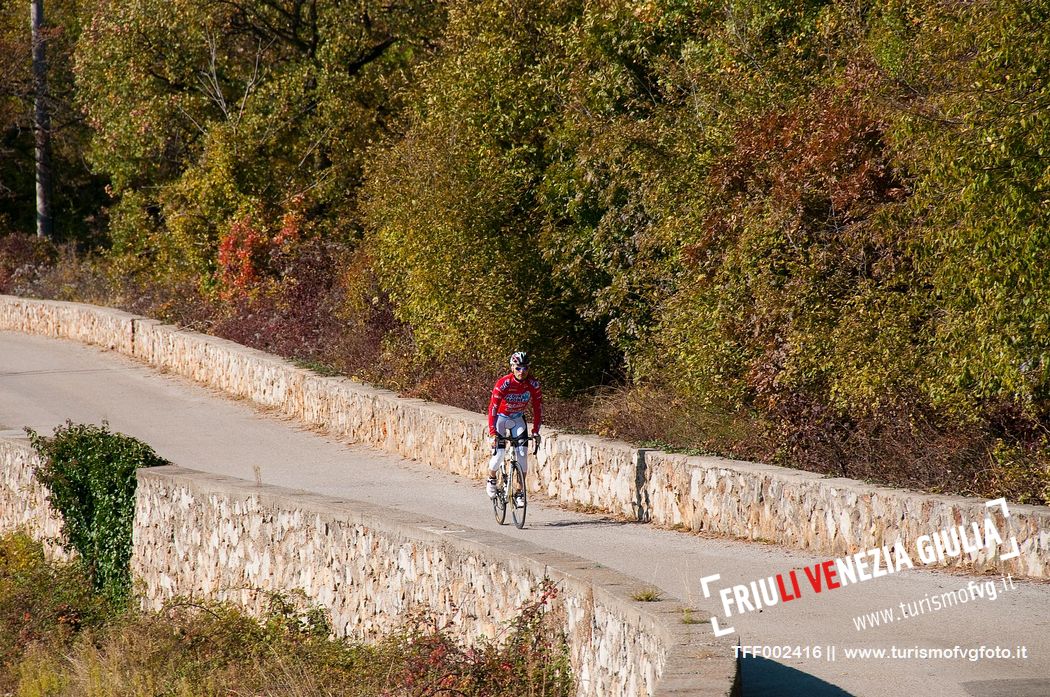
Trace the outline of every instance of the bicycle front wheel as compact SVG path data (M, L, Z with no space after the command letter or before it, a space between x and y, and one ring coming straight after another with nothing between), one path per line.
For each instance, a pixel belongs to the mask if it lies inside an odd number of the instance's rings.
M492 499L493 510L497 523L501 525L505 524L507 505L505 477L502 467L496 476L496 495Z
M527 507L527 496L524 475L516 463L513 468L513 504L512 515L515 526L520 529L524 527Z

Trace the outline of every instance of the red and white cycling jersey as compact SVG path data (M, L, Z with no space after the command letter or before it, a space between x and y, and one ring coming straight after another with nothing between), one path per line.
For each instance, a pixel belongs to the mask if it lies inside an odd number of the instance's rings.
M497 416L502 415L512 417L522 414L531 402L533 417L533 434L538 432L542 422L542 397L539 381L530 377L523 380L517 380L512 373L499 378L494 386L488 412L489 431L494 433Z

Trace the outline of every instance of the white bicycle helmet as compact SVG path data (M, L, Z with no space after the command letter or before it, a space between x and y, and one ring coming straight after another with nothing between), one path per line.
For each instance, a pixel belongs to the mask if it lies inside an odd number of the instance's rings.
M510 364L511 368L521 367L522 368L529 368L529 356L527 352L521 351L517 351L512 354L510 358Z

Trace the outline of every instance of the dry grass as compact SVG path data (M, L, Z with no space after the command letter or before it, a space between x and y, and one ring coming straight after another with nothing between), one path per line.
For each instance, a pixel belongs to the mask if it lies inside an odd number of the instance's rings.
M660 589L650 586L636 592L631 596L634 601L641 602L656 602L662 600L663 594Z
M39 545L22 536L0 537L0 693L31 697L173 695L246 695L275 697L403 695L407 697L438 694L481 695L525 694L567 697L575 693L565 640L549 607L558 591L548 581L509 624L499 642L482 640L470 649L427 615L410 616L400 629L373 646L332 637L323 611L286 596L272 596L269 613L257 620L226 604L173 601L162 613L122 612L104 604L83 589L90 588L79 567L46 562Z

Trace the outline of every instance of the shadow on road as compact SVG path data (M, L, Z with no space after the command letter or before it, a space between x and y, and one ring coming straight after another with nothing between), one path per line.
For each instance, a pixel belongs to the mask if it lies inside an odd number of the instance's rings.
M637 523L609 518L598 518L591 520L565 520L551 521L543 523L541 527L548 528L555 528L579 526L588 526L592 527L601 526L613 526L618 527L628 525L635 525Z
M741 659L741 674L743 689L743 697L795 697L802 695L809 697L852 697L851 693L811 675L768 659L757 657Z

